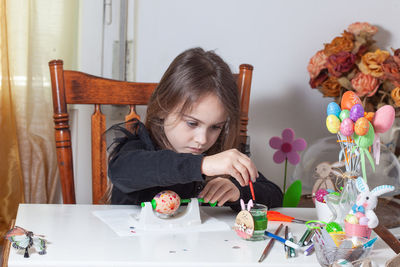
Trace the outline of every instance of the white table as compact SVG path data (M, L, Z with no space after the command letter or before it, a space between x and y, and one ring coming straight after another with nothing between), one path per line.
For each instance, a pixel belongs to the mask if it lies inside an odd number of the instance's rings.
M39 234L44 234L49 242L46 256L42 256L32 252L30 258L24 258L22 253L11 247L8 263L10 267L21 266L258 266L262 265L271 266L300 266L315 267L319 266L314 252L310 257L300 254L295 258L285 259L283 245L276 241L266 260L261 263L257 262L267 244L267 240L254 242L242 240L237 236L233 230L214 232L201 232L181 234L171 234L167 233L156 235L152 234L128 237L120 237L99 219L92 214L92 211L110 209L134 209L138 207L130 206L98 205L67 205L45 204L20 204L15 224ZM386 261L396 255L380 238L375 244L371 258L382 267ZM236 213L228 208L222 208L200 207L209 215L233 225ZM300 219L316 219L315 210L310 208L283 208L277 210ZM305 225L293 223L284 223L289 225L292 232L299 238L304 231ZM273 233L281 222L269 222L267 229ZM394 229L395 234L400 233L400 229ZM281 230L281 237L285 231Z

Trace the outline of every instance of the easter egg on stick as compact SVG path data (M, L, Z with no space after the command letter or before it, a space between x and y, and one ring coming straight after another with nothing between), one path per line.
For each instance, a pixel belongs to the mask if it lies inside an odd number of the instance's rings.
M395 111L393 107L389 105L384 105L376 111L375 115L372 120L372 123L376 132L379 133L384 133L389 130L392 126L395 118Z
M342 110L344 109L351 110L352 107L356 104L360 104L362 103L359 97L352 91L346 91L342 96L341 104L341 108Z
M356 122L354 126L354 130L357 135L362 136L366 135L368 133L369 129L369 125L370 123L367 118L363 117L360 117Z

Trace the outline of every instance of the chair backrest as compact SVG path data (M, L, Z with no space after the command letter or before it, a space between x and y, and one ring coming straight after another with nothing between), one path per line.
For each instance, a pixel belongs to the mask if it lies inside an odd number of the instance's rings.
M136 112L136 105L147 105L150 97L158 83L145 83L118 81L99 77L80 72L63 69L63 60L53 60L49 62L52 89L54 113L55 135L58 167L60 175L63 199L63 204L76 204L75 196L73 164L72 155L71 136L69 126L69 116L67 108L67 104L94 104L94 111L91 118L92 182L92 200L93 204L104 204L101 200L105 193L107 188L107 163L106 144L102 135L106 129L106 119L101 110L101 105L129 105L129 114L125 115L125 120L136 118L141 119ZM239 70L239 74L235 74L240 94L241 104L240 127L238 146L244 152L248 151L248 145L246 149L249 102L253 66L246 64L241 64Z

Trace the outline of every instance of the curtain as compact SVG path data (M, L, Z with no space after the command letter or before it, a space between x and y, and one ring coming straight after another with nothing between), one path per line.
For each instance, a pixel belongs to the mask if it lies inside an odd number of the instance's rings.
M59 189L52 114L53 116L51 89L48 64L50 60L59 58L64 60L66 68L76 69L79 10L79 0L0 0L1 41L1 56L0 67L1 71L0 116L0 233L4 233L8 226L11 219L15 217L19 203L54 203L59 201Z

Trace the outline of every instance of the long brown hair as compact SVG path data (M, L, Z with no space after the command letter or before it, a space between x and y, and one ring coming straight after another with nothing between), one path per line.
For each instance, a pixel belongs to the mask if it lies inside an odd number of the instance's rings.
M238 132L239 114L240 110L239 105L239 95L237 85L229 66L214 51L205 51L201 48L193 48L183 52L174 59L163 76L158 86L155 90L148 104L146 119L145 124L153 140L159 147L164 148L171 147L165 135L163 125L164 119L179 106L181 107L178 114L182 115L189 110L202 97L208 94L213 94L217 96L225 108L228 115L228 119L222 130L220 135L215 143L206 153L210 155L234 147Z

